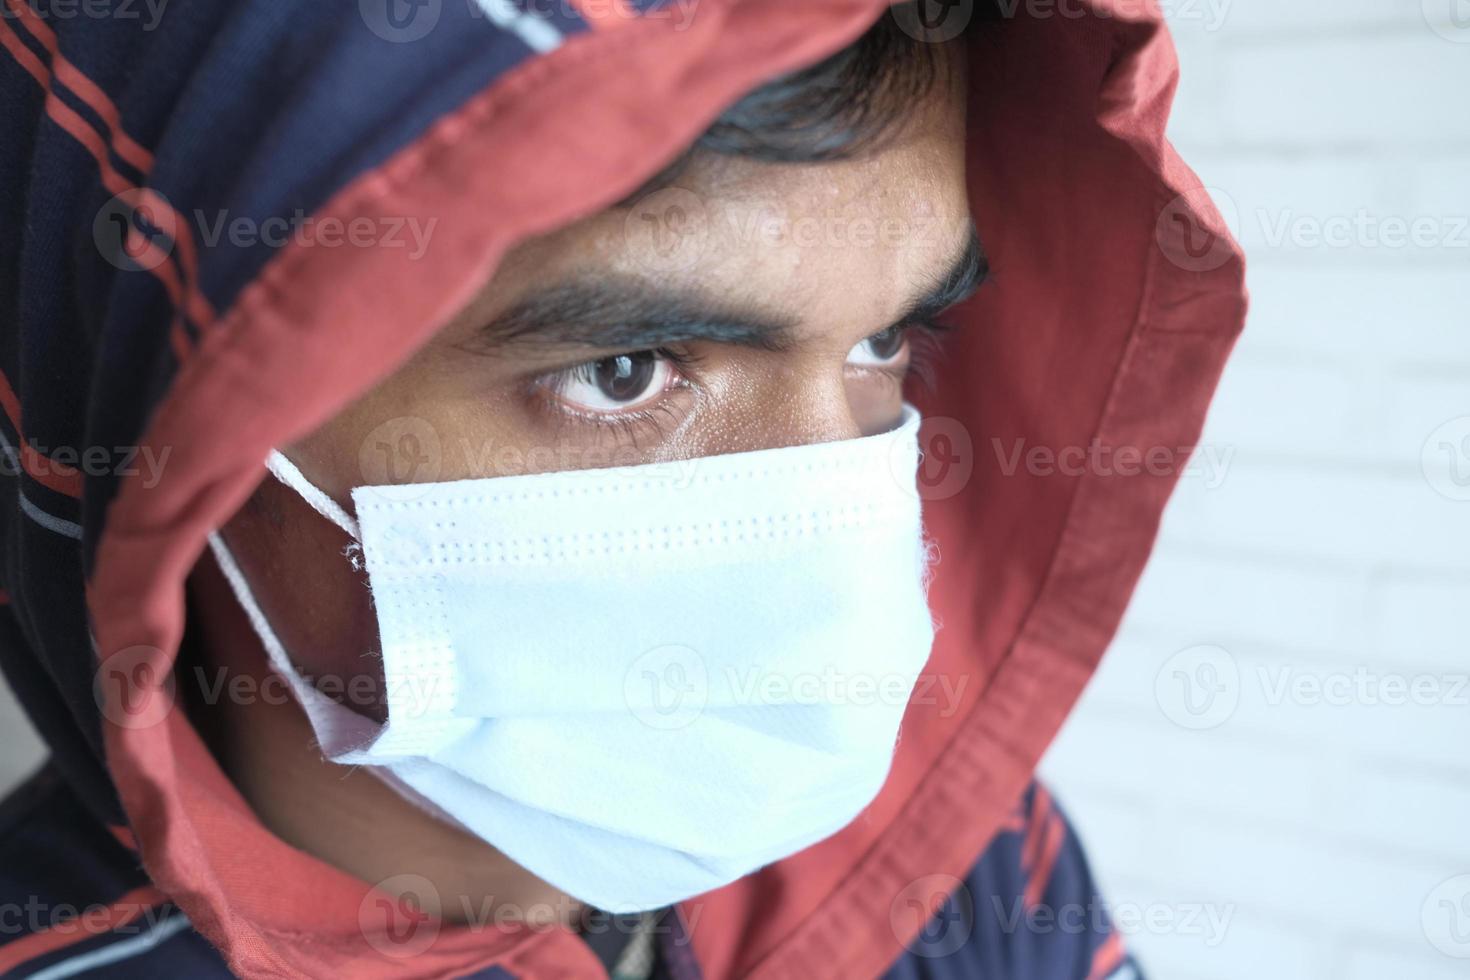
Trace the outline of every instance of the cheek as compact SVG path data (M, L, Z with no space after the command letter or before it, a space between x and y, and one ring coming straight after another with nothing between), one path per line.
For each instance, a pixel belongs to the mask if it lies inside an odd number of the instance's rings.
M859 434L848 401L843 366L845 355L833 355L825 351L771 353L738 352L730 358L731 366L721 372L718 401L712 400L691 432L697 441L686 455L712 455L851 438Z
M453 357L424 355L407 365L317 431L293 445L291 453L319 463L310 476L346 507L353 487L436 482L518 475L553 468L547 461L556 458L557 434L538 427L511 362L462 352Z
M902 413L903 387L899 378L889 375L851 375L847 378L845 388L849 410L856 426L862 435L872 435L891 430L899 423Z
M852 340L839 342L815 344L816 350L778 353L735 352L705 363L707 391L690 427L666 453L682 458L749 451L774 447L842 440L892 429L902 413L902 376L874 370L854 371L846 363Z
M299 670L304 676L321 678L323 692L336 695L356 711L381 720L383 679L377 632L364 573L354 570L342 553L352 540L341 530L315 513L302 499L272 479L266 480L250 503L227 524L223 533L267 620ZM253 642L254 636L242 614L235 628L242 628Z

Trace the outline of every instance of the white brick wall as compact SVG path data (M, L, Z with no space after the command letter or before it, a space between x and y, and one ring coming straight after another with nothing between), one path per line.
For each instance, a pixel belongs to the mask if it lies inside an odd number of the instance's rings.
M1166 2L1184 66L1172 137L1220 201L1251 256L1252 318L1206 429L1205 441L1231 460L1222 483L1185 479L1119 639L1042 767L1081 831L1111 901L1127 907L1206 903L1229 920L1221 939L1184 929L1139 930L1129 938L1153 976L1194 980L1364 980L1389 976L1439 980L1470 975L1470 877L1470 822L1470 500L1452 478L1470 471L1470 275L1470 20L1457 30L1455 0L1231 0L1210 20L1203 0ZM1391 225L1418 222L1431 244L1393 243ZM1338 244L1312 239L1336 221L1347 233Z
M0 677L0 799L39 764L44 753L40 740L17 705L7 684Z

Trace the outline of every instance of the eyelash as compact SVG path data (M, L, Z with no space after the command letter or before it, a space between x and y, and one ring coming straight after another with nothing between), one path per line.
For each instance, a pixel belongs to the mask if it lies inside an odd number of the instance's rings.
M670 404L668 398L662 398L648 408L624 412L591 414L578 412L567 408L559 409L563 416L591 425L620 439L624 439L636 449L640 438L650 434L657 440L662 440L670 436L681 420L681 414Z
M927 317L914 322L909 336L910 344L910 361L904 381L911 379L925 391L933 392L937 386L936 374L945 338L956 330L955 325L932 317Z

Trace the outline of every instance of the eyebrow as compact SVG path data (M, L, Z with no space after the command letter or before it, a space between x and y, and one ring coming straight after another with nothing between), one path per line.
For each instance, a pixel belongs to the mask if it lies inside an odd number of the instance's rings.
M636 277L604 275L584 280L574 280L539 290L480 327L471 343L475 349L486 353L522 344L553 348L574 347L614 350L643 350L692 341L705 341L779 352L793 346L798 321L776 311L723 305L699 289L658 285ZM987 280L990 267L973 224L964 244L941 274L924 280L919 287L922 292L908 302L897 319L872 331L913 324L929 324L947 308L968 298Z

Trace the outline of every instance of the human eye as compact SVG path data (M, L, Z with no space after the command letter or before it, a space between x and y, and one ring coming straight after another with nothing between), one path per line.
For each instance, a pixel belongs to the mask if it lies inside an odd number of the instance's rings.
M846 363L848 367L870 370L890 370L902 367L909 353L908 326L900 325L887 328L860 341L849 351Z
M685 369L690 358L668 349L649 349L606 356L547 373L537 380L537 386L547 395L552 408L561 414L592 423L620 424L646 417L656 411L666 411L672 396L691 388Z

